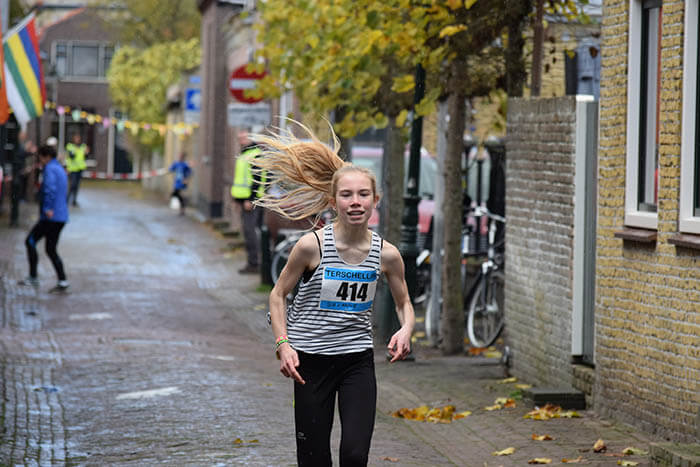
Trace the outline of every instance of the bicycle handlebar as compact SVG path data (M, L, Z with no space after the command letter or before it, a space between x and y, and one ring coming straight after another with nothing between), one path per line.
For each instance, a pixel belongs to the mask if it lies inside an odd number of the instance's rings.
M497 214L490 212L486 207L476 206L470 209L474 214L475 217L486 216L491 219L501 222L505 224L507 219Z

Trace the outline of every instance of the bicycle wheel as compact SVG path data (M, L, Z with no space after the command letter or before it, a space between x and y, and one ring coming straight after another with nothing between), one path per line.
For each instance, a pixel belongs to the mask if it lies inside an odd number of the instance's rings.
M283 269L286 264L292 249L296 242L296 238L294 241L286 240L282 241L276 248L271 263L271 276L273 283L276 283Z
M483 275L475 287L468 303L467 314L467 331L470 344L474 347L488 347L496 340L504 325L504 296L505 276L502 271L492 271L487 281Z

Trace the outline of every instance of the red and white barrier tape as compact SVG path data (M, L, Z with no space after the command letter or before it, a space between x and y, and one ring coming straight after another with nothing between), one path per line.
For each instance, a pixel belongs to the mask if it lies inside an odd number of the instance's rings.
M109 174L105 172L91 171L83 171L83 178L95 179L118 180L139 180L167 174L169 169L165 168L161 168L148 171L133 173L119 173Z

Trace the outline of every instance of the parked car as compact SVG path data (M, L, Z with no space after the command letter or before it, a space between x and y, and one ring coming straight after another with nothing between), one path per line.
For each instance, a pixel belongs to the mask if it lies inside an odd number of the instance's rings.
M422 148L420 163L419 195L421 199L418 206L418 223L419 245L422 244L422 240L428 233L435 206L433 200L437 178L437 164L434 158L426 150ZM383 148L379 146L354 146L352 150L352 162L359 166L367 168L373 172L377 178L378 187L381 191L382 183L382 162ZM377 228L379 224L379 214L376 209L369 221L370 228ZM408 170L409 154L407 149L405 156L405 177L408 178Z
M421 154L419 190L421 199L418 208L418 244L422 246L425 238L429 231L434 209L435 208L433 199L437 178L437 164L435 159L423 148ZM382 182L382 160L383 150L382 146L358 145L353 145L352 152L352 163L370 170L376 175L379 190L381 190ZM274 244L284 238L285 230L304 230L312 228L312 224L309 220L293 221L288 220L277 214L268 210L265 214L265 223L269 230L271 239ZM369 221L370 228L377 229L379 225L379 212L375 209ZM405 155L406 165L405 174L407 178L409 154L407 150Z

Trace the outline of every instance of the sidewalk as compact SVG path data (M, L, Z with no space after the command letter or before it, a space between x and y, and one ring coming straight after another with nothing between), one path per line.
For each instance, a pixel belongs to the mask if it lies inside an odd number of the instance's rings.
M24 216L22 229L8 229L6 217L0 217L0 391L0 465L295 465L290 381L280 376L271 348L272 337L265 321L266 294L258 290L259 278L238 275L244 253L227 249L227 240L194 218L176 216L164 203L115 184L84 184L81 207L74 211L59 245L71 281L71 293L59 297L46 292L56 279L41 245L39 289L19 287L16 282L27 274L23 240L33 219ZM521 466L536 458L550 458L553 464L581 457L581 464L603 466L618 465L618 460L649 466L646 455L619 456L627 446L648 451L649 437L581 410L579 418L539 421L522 418L531 408L518 399L515 407L489 411L497 398L517 395L516 383L502 383L505 371L495 359L465 356L445 357L418 341L414 346L415 362L386 363L384 348L375 349L379 400L369 465L434 466ZM396 410L421 406L440 407L454 405L457 412L472 411L468 417L448 423L417 422L390 416ZM592 447L599 438L606 442L608 451L594 454ZM491 453L514 447L512 455L496 457ZM552 436L552 441L533 441L532 434ZM23 214L35 211L34 205L24 204ZM339 432L335 429L332 440L337 447Z

